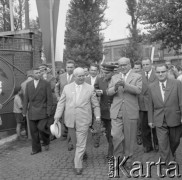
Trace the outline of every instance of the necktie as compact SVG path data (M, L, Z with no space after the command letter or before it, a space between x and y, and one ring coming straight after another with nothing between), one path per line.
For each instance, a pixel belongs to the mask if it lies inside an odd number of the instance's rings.
M162 84L162 88L165 93L165 86L163 82Z
M162 84L163 96L163 102L165 99L165 88L166 88L163 82Z
M148 79L149 72L146 72L146 78L148 82L149 77Z
M67 80L69 84L71 80L71 75L68 75L68 79Z

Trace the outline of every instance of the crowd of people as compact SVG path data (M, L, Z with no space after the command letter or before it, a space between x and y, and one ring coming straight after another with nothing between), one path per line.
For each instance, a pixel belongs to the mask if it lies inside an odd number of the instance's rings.
M173 66L170 61L166 61L166 63L153 65L151 59L146 59L134 63L133 67L129 58L123 57L118 60L117 65L113 64L102 64L100 67L96 64L91 64L90 67L77 67L73 60L66 61L66 73L62 69L57 77L53 77L50 70L47 65L42 65L38 68L33 69L32 74L29 74L27 80L23 82L15 97L14 106L14 111L16 115L17 127L17 134L19 139L22 139L20 131L21 127L21 123L26 116L28 120L32 142L32 150L31 155L41 152L43 147L47 150L49 150L50 139L56 138L51 136L50 125L54 123L61 122L61 134L60 141L67 141L68 151L75 151L74 161L75 171L77 175L82 174L83 168L83 160L87 158L86 147L88 133L92 133L93 141L93 146L97 149L100 145L101 135L105 135L107 139L108 143L107 157L110 162L115 156L118 161L122 161L123 157L127 157L126 168L131 170L135 146L135 142L143 146L143 152L148 153L151 151L159 151L160 156L162 161L166 163L167 168L169 161L174 161L176 157L176 149L178 148L182 134L182 76L181 72L182 68L179 66Z

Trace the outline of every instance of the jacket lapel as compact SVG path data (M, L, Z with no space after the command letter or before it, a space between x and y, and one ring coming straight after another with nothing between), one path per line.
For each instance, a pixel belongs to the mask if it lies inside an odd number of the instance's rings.
M167 79L167 81L165 90L165 94L164 98L165 96L164 102L164 104L167 100L173 88L173 82L169 79Z
M163 104L164 102L162 98L161 90L160 89L159 83L158 80L155 84L156 97L157 95L158 97Z
M154 82L154 81L156 77L154 70L152 70L149 80L150 83Z
M38 93L42 83L42 80L40 79L38 84L36 88L34 86L34 80L33 82L34 94L32 91L33 95L32 100L37 96L37 92Z
M131 71L128 76L126 80L126 84L127 82L129 84L132 80L134 76L135 75L131 72L133 71Z

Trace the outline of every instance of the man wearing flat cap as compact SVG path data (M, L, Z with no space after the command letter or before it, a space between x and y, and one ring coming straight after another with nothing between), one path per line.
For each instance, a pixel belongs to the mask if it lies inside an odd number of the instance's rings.
M109 81L110 83L111 78L114 73L114 70L115 66L113 65L106 64L102 64L103 77L97 77L97 78L94 85L96 92L97 96L101 97L100 98L101 117L102 122L104 127L105 127L106 131L106 137L109 144L108 149L108 153L107 155L108 159L112 157L113 155L113 147L111 133L111 127L110 110L110 105L112 101L112 97L107 95L106 91L108 87Z

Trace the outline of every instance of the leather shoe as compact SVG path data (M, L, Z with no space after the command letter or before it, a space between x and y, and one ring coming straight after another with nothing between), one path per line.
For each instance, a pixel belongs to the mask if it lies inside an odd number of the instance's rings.
M72 151L74 149L72 144L69 144L68 147L68 151Z
M81 175L82 173L82 168L75 168L76 175Z
M153 150L153 147L144 147L144 153L147 153Z
M88 156L87 153L84 153L83 158L83 160L87 160Z
M31 154L32 155L34 155L41 152L43 150L38 150L40 151L34 151L36 152L32 151Z

